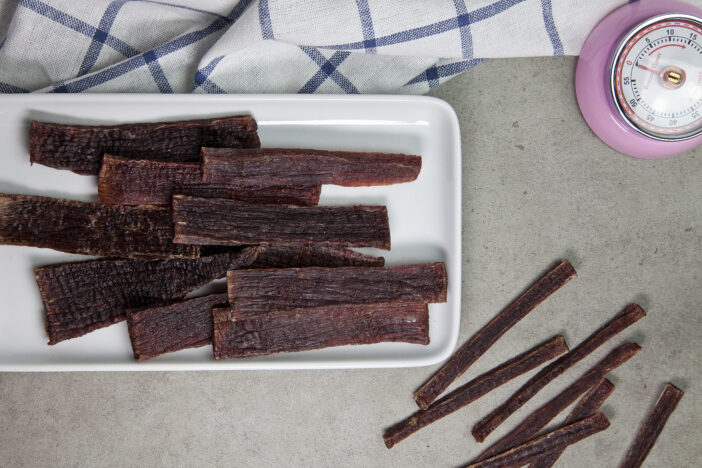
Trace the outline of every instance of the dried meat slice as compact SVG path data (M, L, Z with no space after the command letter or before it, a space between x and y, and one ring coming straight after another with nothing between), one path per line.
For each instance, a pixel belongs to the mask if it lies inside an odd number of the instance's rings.
M0 244L50 248L65 252L101 256L159 258L175 257L190 258L199 256L200 250L198 246L177 244L172 241L173 233L170 210L166 208L147 205L141 206L115 206L35 196L0 194Z
M31 163L36 163L55 168L70 170L80 174L93 175L98 174L104 153L109 153L136 159L151 159L169 161L199 161L201 147L260 147L260 142L257 133L257 122L250 116L235 116L223 118L151 123L133 123L121 125L91 126L70 125L33 121L31 126L29 147Z
M359 253L347 248L328 246L316 244L306 245L261 245L259 253L251 268L285 268L318 266L331 267L354 266L370 266L383 267L386 260L382 257L376 257Z
M266 186L246 188L240 188L232 185L214 184L202 182L201 164L197 162L178 162L131 159L105 154L98 178L98 198L102 203L136 205L146 204L161 205L170 205L173 193L206 198L229 198L255 203L286 204L305 206L313 206L318 203L322 186L298 187Z
M148 260L136 259L104 259L51 265L37 268L34 271L46 312L46 323L50 344L77 337L125 319L125 309L182 298L189 292L225 275L227 270L249 265L256 259L258 247L249 247L237 252L222 253L193 259Z
M183 349L203 346L211 343L213 331L212 308L228 305L227 293L204 296L171 303L135 309L130 309L126 311L128 330L135 360L145 360L165 353L177 351Z
M259 313L293 307L312 307L347 303L360 304L395 302L447 302L447 278L444 262L420 264L388 267L350 267L328 268L320 267L247 270L228 271L227 276L228 291L231 307L235 313L243 315L255 315Z
M390 249L390 234L387 211L384 206L343 206L301 207L285 205L253 204L236 200L199 198L175 195L173 201L174 243L209 245L293 244L318 243L333 245Z
M242 187L268 185L309 185L332 184L346 186L358 186L387 185L413 181L418 177L421 167L421 156L396 153L371 153L317 150L311 149L257 148L252 149L202 148L203 176L205 182L234 184Z
M214 310L214 334L213 341L215 359L258 356L284 352L295 352L335 346L367 344L396 341L427 345L429 341L428 320L428 306L422 303L387 303L383 304L345 304L274 311L251 317L240 317L229 308Z

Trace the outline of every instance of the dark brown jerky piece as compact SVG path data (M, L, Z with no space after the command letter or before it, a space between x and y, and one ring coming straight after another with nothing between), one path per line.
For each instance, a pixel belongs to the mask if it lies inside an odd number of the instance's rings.
M237 253L224 253L193 259L148 260L134 259L105 259L52 265L36 268L34 272L46 311L47 330L51 344L83 335L91 331L125 319L125 309L184 297L187 293L225 275L227 270L248 265L256 259L257 247L248 247Z
M564 260L556 267L543 276L516 300L501 312L473 336L421 387L414 394L414 398L417 404L421 409L425 409L457 378L461 375L495 343L499 338L537 306L561 287L577 275L576 271L568 261Z
M626 343L616 348L577 380L551 400L532 413L514 429L487 449L477 459L483 460L516 446L528 440L579 397L600 382L604 376L624 363L640 351L640 346L634 343Z
M103 256L160 258L167 257L196 257L201 253L198 246L176 244L172 242L173 234L170 209L152 206L115 206L35 196L0 194L0 244L50 248L64 252Z
M670 383L667 383L663 391L645 421L642 425L633 443L619 468L636 468L640 467L652 448L670 416L683 396L684 392Z
M228 271L227 276L228 290L231 307L237 313L244 315L255 315L259 313L293 307L312 307L347 303L362 304L389 302L447 302L447 281L444 263L428 263L423 264L388 267L347 267L331 268L317 267Z
M386 446L390 449L396 444L415 432L439 419L452 413L476 400L490 391L555 357L568 351L568 348L562 336L556 336L551 340L513 358L468 382L435 402L426 410L417 411L410 417L386 430L383 436Z
M240 317L229 309L214 309L214 355L216 359L257 356L283 352L295 352L335 346L367 344L391 341L416 343L425 345L429 343L428 324L428 306L422 303L387 303L383 304L344 304L277 311L272 311L252 317Z
M196 161L200 159L200 150L202 146L224 147L260 147L256 121L250 116L237 116L224 118L152 123L132 123L123 125L89 126L67 125L33 121L30 131L30 161L54 168L70 170L80 174L98 175L103 155L107 153L138 159L152 159L170 161Z
M582 397L565 420L564 425L568 425L587 417L594 415L595 413L614 390L614 384L607 379L603 379L600 384L594 387ZM537 461L531 464L528 468L549 468L553 466L565 449L561 450L557 450L549 454L544 456Z
M331 267L354 266L372 266L383 267L385 262L385 258L365 255L343 247L336 247L314 244L307 245L261 245L259 253L251 268L279 268L320 266Z
M505 402L476 424L472 430L472 434L477 441L482 442L487 436L491 432L528 401L532 397L549 383L571 367L591 353L614 336L646 315L644 310L636 304L631 304L622 312L587 338L570 352L548 365L526 383Z
M202 148L203 176L205 182L232 184L242 187L268 185L299 185L303 186L329 184L352 186L387 185L412 181L416 179L421 169L421 156L393 153L370 153L316 150L312 149L286 149L276 148L230 149Z
M135 360L145 360L166 353L188 348L199 347L211 343L213 330L212 308L228 305L227 293L209 295L163 305L159 305L137 309L128 309L126 313L129 334Z
M173 219L175 227L174 243L209 245L292 244L316 242L325 244L390 249L390 233L386 208L382 206L345 206L303 207L285 205L251 204L236 200L195 198L178 195L173 197Z
M552 431L491 458L467 465L467 468L516 468L530 463L549 453L556 451L563 450L568 446L594 434L609 428L610 423L603 413L598 413L594 415Z
M99 172L98 185L98 198L102 203L136 205L146 204L161 205L170 205L173 194L179 194L209 198L230 198L255 203L288 204L307 206L312 206L318 203L321 190L321 186L301 187L275 187L267 186L251 188L240 188L233 186L212 184L202 182L201 164L197 162L177 162L129 159L106 154Z

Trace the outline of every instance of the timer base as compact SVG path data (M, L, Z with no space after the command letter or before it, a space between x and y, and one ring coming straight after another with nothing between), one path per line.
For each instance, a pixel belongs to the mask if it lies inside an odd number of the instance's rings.
M667 157L679 154L695 147L702 143L702 135L679 141L662 141L647 137L633 129L623 120L615 106L610 89L610 68L615 49L626 33L637 25L654 16L673 13L687 14L702 17L702 11L679 1L641 0L620 7L606 17L595 27L586 40L581 50L577 66L575 84L577 100L583 116L592 130L601 140L614 149L629 156L650 159Z

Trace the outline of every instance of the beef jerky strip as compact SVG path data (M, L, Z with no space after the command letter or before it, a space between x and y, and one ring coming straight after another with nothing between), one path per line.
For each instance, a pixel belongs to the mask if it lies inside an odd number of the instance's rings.
M622 312L587 338L571 351L550 364L541 370L518 390L505 402L476 424L471 431L477 441L481 442L497 427L548 384L568 369L590 354L614 336L646 315L643 309L636 304L631 304Z
M211 343L213 331L212 308L229 305L226 293L199 297L167 304L135 309L130 309L126 311L129 335L135 360L145 360L166 353L188 348L199 347Z
M390 233L386 208L382 206L350 206L300 207L285 205L263 205L246 203L237 200L196 198L178 195L173 197L173 220L175 227L174 243L210 245L291 244L316 242L325 244L390 249Z
M306 245L261 245L259 253L251 268L279 268L320 266L331 267L354 266L372 266L383 267L386 260L382 257L376 257L362 254L346 248L312 244Z
M54 168L70 170L80 174L91 175L98 174L104 152L137 159L152 159L170 161L196 161L200 159L201 146L222 147L260 147L256 121L250 116L237 116L223 118L151 123L133 123L121 125L93 126L68 125L33 121L30 131L30 161Z
M552 339L528 351L517 356L468 382L435 402L426 410L417 411L410 417L386 430L383 436L386 445L389 449L415 432L439 419L452 413L476 400L492 390L515 378L564 353L569 350L562 336L557 336Z
M244 149L202 148L203 168L203 180L207 182L233 184L242 187L252 187L264 185L298 185L303 186L329 184L353 186L387 185L412 181L417 178L421 168L421 156L393 153L369 153L296 149L266 148Z
M537 306L561 287L577 275L576 271L567 260L563 260L560 264L542 277L517 299L468 340L429 380L414 393L414 398L417 404L421 409L425 409L457 378L461 375L495 343L499 338Z
M386 303L382 304L340 304L269 312L251 317L240 317L229 309L214 309L214 335L213 340L215 359L257 356L283 352L295 352L335 346L367 344L396 341L427 345L429 341L428 322L428 306L423 303Z
M548 402L533 412L521 423L509 433L488 448L476 460L483 460L516 446L528 440L579 397L593 387L599 384L606 374L623 364L640 351L640 346L634 343L626 343L616 348L577 380Z
M528 464L553 451L563 450L568 446L594 434L602 431L608 428L610 424L604 413L597 413L574 423L564 426L488 459L467 465L467 468L516 468Z
M267 186L247 188L240 188L229 185L202 183L201 163L197 162L177 162L129 159L106 154L99 172L98 185L98 198L101 203L136 205L146 204L161 205L170 205L173 193L206 198L230 198L255 203L286 204L312 206L318 203L322 186L298 187L277 187Z
M600 384L594 387L582 397L565 420L564 425L568 425L582 419L593 415L610 395L614 389L614 384L607 379L603 379ZM545 455L537 461L531 464L528 468L549 468L553 466L565 449L554 451L547 455Z
M225 275L226 270L248 265L255 260L258 247L248 247L239 252L224 253L193 259L143 260L139 259L105 259L52 265L36 268L34 271L46 312L46 322L50 345L83 335L91 331L125 319L125 309L181 298L189 292Z
M667 383L663 391L645 421L642 425L633 443L619 468L636 468L641 466L663 429L669 417L672 413L683 396L684 392L670 383Z
M198 246L176 244L172 242L173 232L170 209L148 205L140 206L115 206L35 196L0 194L0 244L50 248L65 252L101 256L161 258L166 257L197 257L201 253Z
M234 312L244 315L255 315L259 313L293 307L312 307L347 303L364 304L390 302L447 302L447 281L444 263L426 263L422 264L388 267L349 267L329 268L317 267L228 271L227 276L228 290L230 303Z

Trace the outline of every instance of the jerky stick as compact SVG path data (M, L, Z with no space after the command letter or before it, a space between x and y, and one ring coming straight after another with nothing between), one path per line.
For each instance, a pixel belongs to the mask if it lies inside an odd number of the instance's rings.
M472 434L477 441L481 442L496 428L550 382L560 375L566 370L587 356L615 335L645 316L644 310L636 304L631 304L625 310L595 332L571 351L550 364L533 377L516 392L510 398L473 427Z
M253 204L235 200L217 198L211 199L174 195L173 200L173 221L175 228L174 242L178 244L219 245L280 244L322 243L326 245L365 247L373 247L390 250L390 236L387 211L385 206L338 206L306 207L266 204Z
M234 184L241 187L267 185L299 185L303 186L329 184L353 186L387 185L412 181L417 178L421 168L421 157L407 154L350 152L306 149L259 148L243 150L202 148L203 180L209 182Z
M675 409L680 400L684 394L684 392L670 383L667 383L663 391L645 421L642 425L633 443L619 468L635 468L640 467L655 443L658 437L662 431L669 417Z
M202 182L201 162L184 162L141 160L129 159L106 154L103 159L98 178L98 198L101 203L136 205L150 204L157 205L171 205L172 194L178 194L208 198L226 198L237 199L251 203L289 204L304 206L312 206L318 203L321 190L320 186L299 187L287 186L266 186L243 188L226 184L214 184Z
M608 355L572 384L547 403L529 415L525 420L509 433L482 453L477 460L483 460L516 446L528 440L580 396L601 381L605 375L620 366L641 350L640 346L634 343L626 343L612 350Z
M565 420L564 425L568 425L582 419L593 415L610 395L615 388L613 383L607 379L603 379L600 384L593 388L582 397ZM536 462L531 464L529 468L549 468L553 466L564 450L558 450L546 455Z
M569 350L563 337L559 335L540 345L507 361L458 388L435 402L425 411L418 411L410 417L388 429L383 436L386 446L390 448L410 435L437 420L452 413L476 400L485 394L514 378L533 369L547 361Z
M467 468L516 468L528 464L553 451L564 450L567 446L577 442L589 436L607 429L610 424L604 413L598 413L569 425L557 429L493 457L468 465Z
M576 271L568 261L564 260L555 268L542 277L517 299L474 335L450 358L448 362L421 387L414 393L414 398L420 408L425 409L457 378L462 374L481 356L505 333L513 326L548 297L577 275Z

